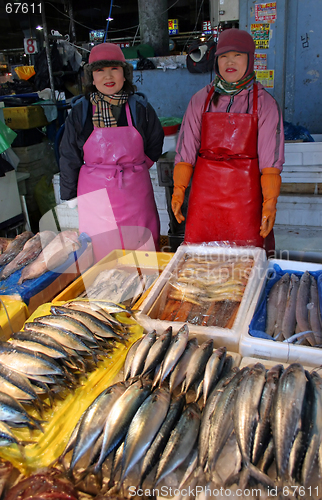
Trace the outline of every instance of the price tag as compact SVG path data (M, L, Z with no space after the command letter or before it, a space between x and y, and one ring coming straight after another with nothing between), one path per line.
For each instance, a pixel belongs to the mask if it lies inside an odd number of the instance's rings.
M29 55L35 54L38 52L37 43L36 39L29 38L25 38L24 41L24 45L25 53Z

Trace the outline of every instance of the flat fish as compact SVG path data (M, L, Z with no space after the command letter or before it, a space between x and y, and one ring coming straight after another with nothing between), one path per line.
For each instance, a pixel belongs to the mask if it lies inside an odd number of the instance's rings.
M29 239L33 236L33 232L27 231L15 237L15 239L10 242L6 249L0 256L0 266L7 264L13 260L18 254L22 249L28 239Z
M20 279L17 284L20 284L27 280L36 278L48 271L53 269L62 264L67 260L70 253L79 249L81 245L79 241L77 232L75 231L67 230L60 233L47 245L33 262L26 266L22 270Z
M27 240L22 249L18 254L11 262L6 265L0 274L0 279L7 279L11 274L32 262L36 259L42 250L44 248L56 237L56 233L52 231L44 231L37 234L31 238Z

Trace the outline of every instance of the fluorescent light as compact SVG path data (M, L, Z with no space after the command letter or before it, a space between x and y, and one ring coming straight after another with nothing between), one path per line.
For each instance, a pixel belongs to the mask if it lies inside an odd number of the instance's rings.
M38 30L43 30L43 27L39 25L35 28Z
M111 21L115 18L108 17L110 18L106 18L107 21Z

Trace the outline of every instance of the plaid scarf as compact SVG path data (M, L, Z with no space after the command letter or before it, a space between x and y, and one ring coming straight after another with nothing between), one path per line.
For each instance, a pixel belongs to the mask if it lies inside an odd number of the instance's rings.
M231 83L226 82L223 78L217 75L215 78L213 83L215 91L221 94L233 95L238 93L242 90L246 88L255 81L255 73L254 71L243 79L237 82Z
M121 91L115 94L109 95L105 95L98 91L90 94L90 102L97 107L92 119L93 121L93 125L100 128L109 127L117 127L117 120L113 114L113 106L120 106L128 101L128 93Z

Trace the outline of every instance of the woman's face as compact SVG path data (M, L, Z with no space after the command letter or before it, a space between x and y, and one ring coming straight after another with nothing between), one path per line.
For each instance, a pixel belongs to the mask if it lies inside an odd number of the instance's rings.
M218 56L218 66L221 77L229 83L234 83L242 79L246 72L248 63L248 53L242 53L231 51Z
M106 95L111 95L116 93L120 91L124 85L125 79L123 69L120 65L115 67L106 67L98 69L93 72L93 82L97 90Z

